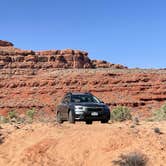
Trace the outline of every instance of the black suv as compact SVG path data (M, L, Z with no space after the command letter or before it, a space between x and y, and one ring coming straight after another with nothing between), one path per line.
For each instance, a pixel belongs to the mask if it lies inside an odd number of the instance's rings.
M85 121L87 125L88 124L92 124L92 121L101 121L101 123L108 123L108 122L110 119L110 111L107 105L106 105L96 97L94 96L90 93L67 93L64 97L60 104L57 106L56 111L56 118L58 123L63 123L63 122L68 120L71 123L75 123L75 121Z

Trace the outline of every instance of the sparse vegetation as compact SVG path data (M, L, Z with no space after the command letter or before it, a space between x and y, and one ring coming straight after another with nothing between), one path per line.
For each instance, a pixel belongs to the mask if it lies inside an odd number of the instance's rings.
M8 116L9 120L11 120L15 118L16 120L18 116L16 111L15 110L11 110L13 111L8 112Z
M24 123L26 120L25 118L19 116L17 120L17 123L20 124Z
M125 155L123 154L118 158L120 159L112 162L116 165L123 166L146 166L147 162L147 157L144 155L140 153L136 152L132 152L130 153Z
M34 108L32 109L27 110L26 114L28 118L28 122L32 123L32 122L34 118L35 112L36 112Z
M7 113L9 114L5 117L6 116L0 116L0 123L16 123L20 124L25 122L25 118L24 118L20 116L19 115L15 110L13 110Z
M114 121L118 121L131 120L132 116L131 117L130 109L124 106L118 106L112 110L111 115L111 120Z
M7 117L3 116L0 116L0 123L7 123L9 121Z
M51 116L43 110L39 110L38 112L37 110L36 117L37 115L37 120L40 122L44 123L55 122L55 120L53 116Z
M147 120L149 121L165 121L166 119L166 104L164 104L161 108L155 111L154 112L152 117Z

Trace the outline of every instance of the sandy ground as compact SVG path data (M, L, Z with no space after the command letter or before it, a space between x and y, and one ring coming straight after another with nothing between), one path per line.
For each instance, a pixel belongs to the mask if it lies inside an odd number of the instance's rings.
M70 124L66 122L62 125L54 124L37 123L24 125L19 126L19 130L17 126L8 124L2 125L0 130L1 138L5 138L0 145L0 166L109 166L113 165L111 161L118 159L119 154L124 154L135 151L143 153L149 158L148 163L149 166L166 166L166 122L142 122L134 128L131 128L132 123L130 122L107 124L101 124L96 122L91 125L86 125L83 123ZM160 128L162 134L158 134L153 131L155 127Z

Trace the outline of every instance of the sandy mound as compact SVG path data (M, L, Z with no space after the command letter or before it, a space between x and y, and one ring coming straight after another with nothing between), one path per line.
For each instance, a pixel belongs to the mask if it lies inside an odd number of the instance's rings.
M38 123L36 124L22 126L18 129L16 127L9 125L3 125L1 131L5 137L5 142L0 145L0 165L3 166L63 166L104 166L108 166L112 165L112 161L117 159L120 154L125 154L128 152L138 151L144 154L149 158L148 165L153 166L165 165L166 161L166 122L159 123L145 122L134 128L130 128L131 124L130 122L110 124L101 124L96 122L92 125L86 125L83 123L77 123L74 125L66 123L62 125ZM159 127L163 134L158 134L154 132L154 127Z

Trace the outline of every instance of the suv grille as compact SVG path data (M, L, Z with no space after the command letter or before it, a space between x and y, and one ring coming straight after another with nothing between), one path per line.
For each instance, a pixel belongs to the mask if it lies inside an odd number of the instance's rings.
M87 110L91 112L96 111L102 111L102 108L96 107L98 108L92 107L88 107Z

